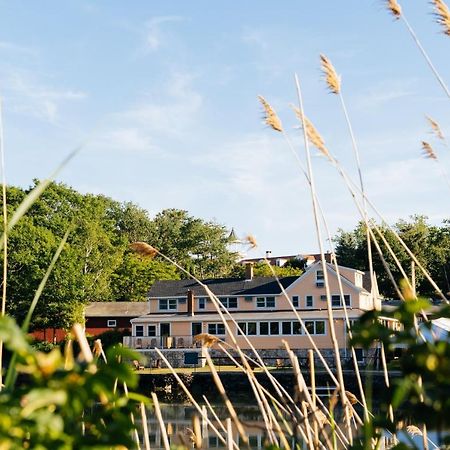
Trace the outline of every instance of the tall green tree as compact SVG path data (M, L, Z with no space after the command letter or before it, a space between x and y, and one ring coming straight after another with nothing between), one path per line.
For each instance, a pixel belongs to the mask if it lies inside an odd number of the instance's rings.
M448 221L444 221L441 226L430 225L425 216L416 215L407 220L399 220L393 227L419 261L431 275L441 290L445 293L450 290L449 280L450 268L450 229ZM368 270L367 243L364 223L360 222L354 230L349 232L340 230L335 239L337 259L340 264L365 271ZM399 260L409 279L412 277L412 260L393 233L388 227L380 225L379 227L385 239ZM372 243L373 262L377 277L380 292L387 297L396 297L396 293L388 276L374 244ZM418 294L430 297L436 297L435 290L416 266L415 269L416 286ZM403 277L390 254L386 245L374 230L386 261L397 283Z

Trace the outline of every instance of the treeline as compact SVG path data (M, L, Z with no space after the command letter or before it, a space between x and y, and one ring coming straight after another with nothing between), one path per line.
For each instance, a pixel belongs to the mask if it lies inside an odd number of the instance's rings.
M152 283L158 279L177 279L181 276L175 266L158 257L152 260L142 258L131 251L128 244L135 241L146 241L199 277L224 276L232 270L236 257L228 248L228 230L222 225L190 216L185 210L166 209L151 219L145 210L129 202L122 203L101 195L82 194L63 184L53 183L45 191L9 235L8 254L7 310L21 322L60 242L67 230L70 229L69 239L48 281L33 318L32 328L60 327L69 328L75 320L82 320L83 304L92 301L143 301ZM7 189L8 214L9 217L36 183L28 189L13 187Z
M417 258L420 263L428 272L441 290L446 295L450 290L450 220L444 220L440 226L430 225L425 216L417 215L407 220L399 220L393 227ZM341 265L357 268L364 271L368 269L368 258L366 234L366 229L364 223L360 223L354 230L349 232L340 230L335 239L337 259ZM411 280L413 271L415 272L416 284L418 294L426 297L437 298L435 290L417 267L412 268L411 259L391 230L387 226L379 225L385 239L399 260L407 275ZM374 244L371 243L374 267L380 291L383 295L389 298L398 298ZM400 281L403 277L388 249L386 243L374 231L386 261L396 281Z

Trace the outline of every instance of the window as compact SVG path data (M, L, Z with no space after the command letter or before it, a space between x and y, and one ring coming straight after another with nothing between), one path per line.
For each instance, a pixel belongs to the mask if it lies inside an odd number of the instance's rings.
M312 308L313 306L313 296L311 295L307 295L305 298L305 304L306 308Z
M175 298L171 299L159 299L159 310L176 310L177 308L177 299Z
M238 335L242 335L242 334L246 335L247 333L247 323L245 322L241 322L237 324L239 328L237 329ZM241 330L243 331L240 331Z
M293 296L292 299L292 303L295 308L298 308L299 306L299 296Z
M255 322L248 322L247 325L247 334L250 335L256 335L257 333L257 323Z
M225 308L230 309L234 309L238 307L238 301L237 297L224 297L226 298L221 298L219 299Z
M332 295L331 298L333 307L341 307L343 306L340 295ZM349 307L350 305L350 295L346 294L344 295L345 305Z
M260 308L275 308L275 297L257 297L257 307Z
M136 335L137 336L139 337L144 336L144 326L142 325L136 325L135 329Z
M282 322L282 334L284 335L288 335L292 334L292 322Z
M270 334L273 335L278 335L280 332L279 322L270 322Z
M117 325L117 321L112 319L108 320L107 321L107 327L116 327Z
M152 337L156 336L156 325L148 325L148 330L147 328L148 334L148 336Z
M317 270L316 273L316 286L319 287L323 287L324 285L324 274L323 270Z
M293 333L291 334L298 335L302 334L302 329L300 324L301 323L297 321L292 323Z
M205 309L206 305L206 298L202 297L201 297L199 298L198 299L198 309Z
M208 325L208 333L214 335L225 335L225 325L222 323L211 323L209 324Z
M268 335L269 333L269 323L267 322L260 322L259 325L259 335Z
M321 320L317 320L319 321L315 321L315 334L318 335L325 335L325 321Z
M307 330L308 330L309 334L315 334L315 332L314 321L305 321L304 323Z

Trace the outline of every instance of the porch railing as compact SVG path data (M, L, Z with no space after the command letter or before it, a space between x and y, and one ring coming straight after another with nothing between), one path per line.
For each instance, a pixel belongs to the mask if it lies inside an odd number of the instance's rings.
M193 348L201 348L201 342L195 342L193 336L181 336L153 336L149 337L145 336L141 337L135 336L125 336L123 342L125 346L136 349L149 349L156 348L160 349Z

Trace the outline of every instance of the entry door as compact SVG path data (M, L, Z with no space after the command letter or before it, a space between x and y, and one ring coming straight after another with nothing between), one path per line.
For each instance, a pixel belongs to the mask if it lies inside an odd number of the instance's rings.
M161 346L164 348L169 347L170 349L172 342L168 342L173 338L169 338L171 334L171 328L170 323L160 323L160 332Z
M200 322L193 322L192 325L192 336L194 336L202 333L202 323Z

